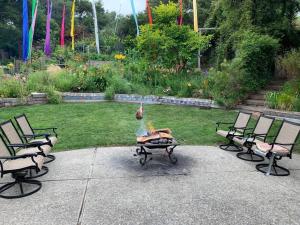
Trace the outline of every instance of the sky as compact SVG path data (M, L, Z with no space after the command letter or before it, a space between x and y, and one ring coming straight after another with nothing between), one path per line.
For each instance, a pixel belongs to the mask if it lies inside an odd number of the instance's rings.
M131 14L132 12L130 1L131 0L101 0L105 9L105 10L110 11L116 11L116 12L124 15ZM146 1L144 0L134 0L135 5L137 13L142 11L145 10L146 6Z

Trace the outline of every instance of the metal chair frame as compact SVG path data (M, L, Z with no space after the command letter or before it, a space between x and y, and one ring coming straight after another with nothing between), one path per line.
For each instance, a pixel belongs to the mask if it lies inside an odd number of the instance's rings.
M286 123L287 123L295 125L300 126L300 124L298 123L293 122L285 120L284 119L278 131L276 137L275 135L274 140L271 144L270 142L271 147L268 152L267 154L263 155L269 159L269 164L258 164L256 165L256 169L261 172L268 176L268 175L279 176L286 176L290 175L290 171L286 168L279 166L277 161L282 159L284 157L288 157L292 160L292 152L296 143L297 139L299 138L300 132L299 130L298 133L295 139L294 143L280 143L276 142L276 140L285 122ZM274 147L276 145L287 146L291 146L291 148L286 156L279 155L271 151ZM261 152L253 150L257 154L261 154ZM283 171L283 173L279 173L279 169ZM273 170L274 172L271 171Z
M238 152L243 151L243 148L235 144L233 140L234 137L243 136L245 135L246 130L253 129L251 128L247 128L248 125L250 121L251 117L252 114L250 113L242 112L240 111L237 116L234 122L233 123L223 122L217 122L216 125L216 131L217 131L221 124L228 125L233 125L228 127L229 129L228 133L226 137L228 139L228 143L219 145L219 147L223 150L227 151ZM235 127L235 125L241 113L250 115L249 119L245 127ZM237 132L242 130L242 134L238 134ZM234 149L231 149L232 148Z
M13 148L6 144L6 142L0 133L0 138L3 142L11 155L12 156L0 156L0 160L1 178L6 174L11 173L14 180L15 181L7 183L0 187L0 197L2 198L9 199L20 198L28 196L33 194L40 190L42 186L41 182L36 180L32 180L31 177L26 176L28 173L28 171L35 170L37 174L40 171L37 164L34 160L34 157L38 156L40 154L34 153L36 154L27 154L21 155L15 156L17 155L12 155L12 152L14 152ZM35 166L24 167L24 168L14 170L6 171L3 170L3 165L1 160L15 160L23 158L28 158L29 156L35 165ZM20 193L15 195L9 194L5 194L5 190L6 191L12 188L17 185L18 185L20 189ZM36 186L31 190L26 192L23 188L23 184L30 184L34 186Z
M23 139L16 128L12 120L8 120L0 124L0 131L1 129L3 135L5 138L5 143L7 142L6 146L7 146L12 156L13 156L17 157L16 152L21 149L28 148L35 148L39 151L35 152L39 155L42 155L43 157L47 157L47 156L43 151L41 147L41 146L45 145L49 145L49 143L40 142L24 143ZM9 124L7 123L11 123L13 128L14 128L19 138L21 143L11 143L5 131L3 130L2 125ZM29 174L25 177L30 179L40 177L48 173L49 169L47 168L49 167L43 166L40 171L39 170L37 174L35 170L29 171Z
M24 113L22 114L14 117L14 118L19 129L26 142L33 140L38 137L45 137L49 142L49 144L52 148L53 146L49 138L49 136L51 136L52 135L48 133L40 134L36 134L35 131L47 131L51 130L55 137L59 137L58 136L56 132L57 128L56 127L48 128L33 128L29 122L29 121L26 115ZM21 126L18 121L19 118L23 117L24 117L26 121L32 132L32 134L25 134ZM49 159L44 163L46 164L51 162L55 160L55 156L50 154L49 153L46 157Z
M237 153L237 157L240 159L247 161L258 162L264 161L264 157L261 156L254 153L252 149L253 145L255 145L255 142L256 138L260 138L265 142L269 132L276 118L265 115L260 115L260 116L255 125L252 132L251 132L246 135L247 137L245 143L242 145L247 148L247 152L241 152ZM260 121L260 120L262 117L267 118L272 120L272 122L267 132L263 134L258 134L254 133L254 132Z

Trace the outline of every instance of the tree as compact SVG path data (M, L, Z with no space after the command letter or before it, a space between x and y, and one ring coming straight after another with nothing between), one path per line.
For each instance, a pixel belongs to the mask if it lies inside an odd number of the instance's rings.
M249 30L255 31L258 33L270 35L280 40L283 49L287 49L293 46L299 45L299 37L300 39L299 31L296 30L294 21L295 21L297 13L300 9L300 5L299 0L266 0L262 1L254 0L241 0L237 1L227 0L212 0L211 11L208 23L209 27L218 27L218 35L219 39L217 42L217 64L220 65L224 59L231 59L235 56L234 49L234 45L236 41L237 34Z
M193 31L190 26L184 25L180 27L177 23L177 19L179 12L177 4L171 2L167 4L161 4L153 9L153 14L155 19L153 26L147 25L141 26L141 34L137 38L137 47L139 50L149 62L158 63L168 68L175 68L178 70L185 69L188 63L196 54L199 49L204 50L208 48L211 36L199 36L199 34Z

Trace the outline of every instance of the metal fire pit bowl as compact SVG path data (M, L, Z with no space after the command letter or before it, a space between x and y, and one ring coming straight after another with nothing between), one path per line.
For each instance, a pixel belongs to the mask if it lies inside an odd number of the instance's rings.
M143 166L149 161L152 160L152 152L148 151L151 149L164 149L168 155L168 157L170 161L172 164L176 164L177 163L177 159L173 154L175 148L179 145L175 139L174 139L166 141L154 140L150 142L142 143L137 143L136 153L135 156L142 156L139 161L142 167Z

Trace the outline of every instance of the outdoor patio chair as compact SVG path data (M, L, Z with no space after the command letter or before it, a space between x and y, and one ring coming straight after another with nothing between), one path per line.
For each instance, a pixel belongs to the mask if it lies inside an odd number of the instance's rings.
M0 135L0 165L1 179L4 174L11 174L14 181L3 185L0 188L0 197L10 199L15 198L19 198L23 197L28 196L40 190L42 185L40 181L30 179L27 175L29 170L35 170L37 174L41 169L43 165L44 156L40 155L36 153L28 153L20 155L16 155L12 154L14 151L12 147L6 144L1 134ZM13 189L17 188L17 190Z
M261 142L261 143L265 142L268 134L270 130L275 119L267 116L261 115L257 121L255 127L251 133L249 133L244 137L237 136L233 138L234 142L239 144L244 147L247 148L247 152L241 152L237 153L237 157L243 160L249 161L258 162L264 161L264 157L254 154L252 148L255 143Z
M14 117L17 124L22 134L22 135L28 143L33 142L41 142L48 143L52 148L57 142L57 136L56 129L58 128L32 128L25 114L20 114L22 115L16 116ZM45 163L45 164L51 162L55 160L55 156L50 154L46 154L48 159ZM36 133L36 131L47 131L47 133Z
M19 156L19 155L28 154L38 154L44 156L42 157L47 157L49 153L51 150L50 142L34 142L24 143L22 138L19 134L15 126L12 122L11 119L0 124L0 129L2 132L8 143L11 147L14 152L14 155ZM30 171L30 178L34 178L45 175L48 171L48 168L45 166L43 166L38 174L35 174L34 171Z
M287 157L292 158L292 151L296 143L300 130L300 124L284 120L273 142L271 143L257 142L253 149L254 153L263 156L267 157L269 160L269 164L257 164L256 169L268 175L281 176L287 176L290 174L289 170L283 167L277 165L277 161L283 158L283 157Z
M239 136L243 137L247 128L247 126L251 118L251 113L239 112L234 122L229 123L225 122L217 122L216 125L217 125L216 130L217 134L222 136L228 139L229 142L227 144L223 144L219 146L222 149L228 151L241 151L244 149L234 143L233 138ZM232 125L228 127L229 131L224 130L220 130L219 128L221 124L228 125Z

